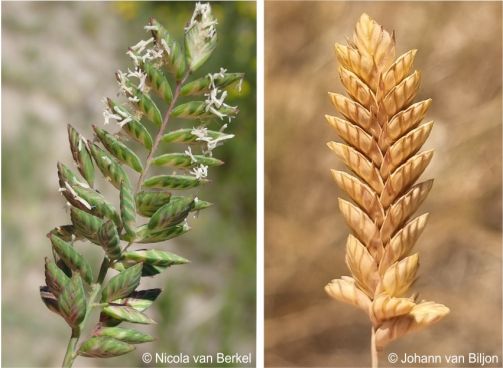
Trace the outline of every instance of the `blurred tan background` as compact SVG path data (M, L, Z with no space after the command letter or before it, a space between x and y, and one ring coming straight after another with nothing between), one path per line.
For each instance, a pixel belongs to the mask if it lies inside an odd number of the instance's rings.
M69 215L64 209L64 201L57 190L56 161L73 166L67 139L66 124L71 123L88 138L92 135L91 123L102 127L103 96L115 97L118 90L114 75L116 70L131 67L130 59L125 55L126 48L149 36L143 28L150 16L155 16L179 41L183 41L183 27L193 14L194 2L2 2L2 311L2 367L57 366L61 364L70 332L64 320L47 309L40 300L38 288L44 281L44 256L51 256L50 243L45 235L52 227L69 222ZM160 249L174 252L191 260L189 265L174 267L151 279L141 281L145 287L163 287L163 292L148 313L159 325L136 327L158 338L155 342L137 346L137 352L113 359L76 359L76 367L111 366L142 366L141 352L165 352L171 354L255 353L256 258L255 133L256 129L255 68L255 15L255 2L213 3L213 11L219 22L217 48L208 62L196 75L201 76L225 66L231 72L245 72L246 76L241 94L230 93L228 103L239 106L241 112L228 129L237 136L214 153L227 164L210 171L211 183L200 190L199 197L216 204L190 221L192 229L187 235L156 245ZM93 245L82 244L94 265L99 266L101 250ZM118 196L110 184L100 187L109 200ZM108 129L115 131L116 127L111 124Z
M414 288L422 298L444 303L451 308L451 314L437 325L404 337L391 344L381 356L381 365L388 366L385 353L464 354L476 352L499 355L501 367L502 330L501 267L501 134L502 110L501 95L502 35L501 2L270 2L265 6L266 72L265 111L266 157L265 322L265 357L267 366L302 366L365 367L370 365L369 345L370 326L366 316L355 308L329 299L322 288L329 280L348 273L344 261L344 247L348 229L337 207L337 196L342 195L330 175L330 168L342 168L341 164L324 143L336 139L336 133L325 123L324 114L336 114L329 101L327 91L343 93L336 71L338 66L333 50L334 42L344 43L362 12L366 12L387 29L396 31L397 55L413 48L419 49L414 66L422 72L422 85L417 100L433 97L433 104L425 119L436 121L431 137L424 148L435 148L435 157L423 177L436 179L433 189L418 213L431 212L429 223L416 246L421 262L420 277Z

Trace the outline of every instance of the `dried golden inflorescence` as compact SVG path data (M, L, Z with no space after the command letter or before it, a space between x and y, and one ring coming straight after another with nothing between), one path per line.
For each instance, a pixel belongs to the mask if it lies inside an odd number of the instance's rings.
M344 143L329 142L328 146L357 176L342 171L332 170L335 181L349 196L354 203L339 198L339 207L353 233L348 238L346 248L346 263L353 277L343 276L330 282L324 289L332 298L360 307L372 321L376 350L381 350L390 342L407 333L427 326L439 320L450 312L444 305L426 301L418 301L416 296L410 296L409 288L415 280L418 267L418 253L410 254L427 221L428 213L410 219L432 188L432 180L414 184L429 164L433 151L418 152L430 134L434 122L421 123L431 103L431 99L412 103L420 84L420 72L411 70L416 50L409 51L395 59L395 43L394 34L390 34L365 13L357 23L352 41L347 46L336 44L335 49L340 66L339 74L348 97L330 92L332 103L344 119L326 115L327 119Z

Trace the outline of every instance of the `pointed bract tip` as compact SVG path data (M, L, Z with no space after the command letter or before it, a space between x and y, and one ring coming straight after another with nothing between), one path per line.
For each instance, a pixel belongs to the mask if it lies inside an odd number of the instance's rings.
M341 50L347 46L345 46L339 43L335 43L334 46L335 51L337 52Z
M327 114L325 114L325 118L327 123L331 126L334 126L335 124L335 117Z
M327 147L333 151L335 151L337 149L338 145L338 143L333 141L330 141L326 143Z
M372 18L365 12L363 12L360 17L359 20L359 21L366 20L372 20Z

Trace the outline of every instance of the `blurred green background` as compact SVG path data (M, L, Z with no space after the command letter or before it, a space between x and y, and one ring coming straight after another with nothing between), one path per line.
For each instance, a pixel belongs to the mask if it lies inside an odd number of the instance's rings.
M411 49L419 49L413 66L421 72L421 85L416 101L431 97L434 101L424 120L436 122L424 149L435 149L435 155L423 177L435 179L432 190L416 214L430 212L429 221L415 248L420 258L419 278L412 290L420 292L420 298L446 304L452 311L443 321L420 332L412 333L390 344L381 355L381 366L387 366L386 353L449 354L466 354L473 352L499 355L502 359L502 230L501 226L502 154L502 2L379 1L286 1L265 3L265 169L265 361L268 366L337 367L369 367L370 324L367 317L355 308L329 298L323 289L328 281L349 273L344 263L345 243L349 230L338 208L337 196L348 197L339 190L332 177L329 169L347 170L325 143L339 138L323 118L325 114L337 115L328 97L328 91L344 93L337 72L338 67L333 48L335 42L343 43L350 37L361 14L365 11L387 30L396 32L397 56Z
M57 190L56 161L72 164L66 136L66 124L71 123L87 137L91 136L91 123L102 125L102 96L115 97L117 92L114 71L132 66L126 54L127 47L150 36L142 29L151 15L157 18L179 41L183 41L183 25L190 19L194 6L193 2L2 2L2 197L2 328L2 366L53 366L61 363L70 331L61 318L46 309L39 298L38 287L44 282L43 257L50 255L50 245L45 235L54 226L69 222L62 198ZM160 324L139 328L158 337L154 343L137 346L137 352L113 359L77 359L76 366L141 366L141 352L163 352L174 354L255 353L255 345L256 190L255 136L256 128L255 21L256 11L254 2L211 3L219 23L217 48L209 61L196 75L201 76L225 66L229 72L244 72L246 76L241 94L231 89L228 103L239 106L241 112L227 130L237 136L214 152L227 164L209 171L212 182L197 193L199 197L216 204L190 221L193 231L160 247L191 259L190 265L175 267L145 283L144 287L163 287L163 292L149 313ZM100 188L109 199L118 195L109 184ZM88 255L98 264L99 249L90 245ZM171 127L182 126L175 122Z

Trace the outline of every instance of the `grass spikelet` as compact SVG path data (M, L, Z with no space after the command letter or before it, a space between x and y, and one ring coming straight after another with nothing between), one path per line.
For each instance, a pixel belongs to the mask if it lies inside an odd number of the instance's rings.
M344 276L331 282L324 288L330 297L355 306L367 313L372 324L371 354L373 367L378 367L378 353L394 340L408 333L432 325L450 312L444 305L426 301L417 302L409 290L416 279L419 265L419 254L410 254L426 223L427 214L412 218L414 213L425 199L432 186L433 179L415 184L432 159L433 151L419 152L432 130L433 122L421 122L431 104L430 99L413 103L420 84L420 72L411 70L417 50L411 50L395 59L395 37L364 13L358 21L352 40L347 46L335 44L335 52L340 65L339 75L348 97L335 93L329 94L335 108L343 118L326 115L326 119L344 143L329 142L328 146L348 167L353 173L332 170L335 181L354 203L339 198L339 207L351 230L346 247L346 263L353 277Z

